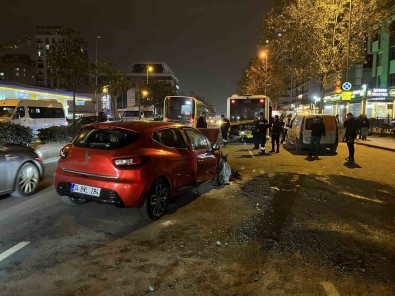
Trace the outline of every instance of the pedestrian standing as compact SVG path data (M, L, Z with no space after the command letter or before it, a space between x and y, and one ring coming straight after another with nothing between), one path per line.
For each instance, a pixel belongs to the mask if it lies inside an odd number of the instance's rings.
M258 133L259 127L259 121L260 121L258 116L254 116L254 121L252 126L252 130L253 140L254 145L253 149L259 149L259 137Z
M345 133L345 137L344 137L348 147L349 155L346 159L347 161L354 162L354 155L355 151L354 144L357 134L357 132L360 128L360 124L358 120L356 119L352 113L347 113L346 118L344 122Z
M318 154L320 150L320 145L321 137L324 136L325 138L325 126L323 122L323 120L320 116L316 116L312 124L311 129L310 146L310 150L309 155L311 156L318 157Z
M363 140L367 140L367 138L369 131L370 126L369 121L366 115L365 114L361 114L359 117L360 125L360 131L361 139Z
M264 155L265 153L265 148L266 140L267 130L269 127L269 123L265 118L263 112L261 112L260 115L260 119L258 125L258 135L259 141L260 155Z
M199 128L207 128L208 124L207 126L207 122L206 120L207 114L206 112L202 112L201 116L198 119L196 127Z
M221 123L220 128L222 136L223 142L223 146L226 147L228 140L228 131L230 127L230 121L226 118L224 114L222 114L221 117Z
M105 112L104 111L100 111L97 116L97 120L95 121L100 122L106 122L107 120L107 116Z
M282 127L283 123L279 120L279 116L277 115L276 114L273 123L272 121L271 129L272 147L271 153L274 152L279 153L279 149L280 135L282 132ZM275 151L275 144L276 143L277 148Z

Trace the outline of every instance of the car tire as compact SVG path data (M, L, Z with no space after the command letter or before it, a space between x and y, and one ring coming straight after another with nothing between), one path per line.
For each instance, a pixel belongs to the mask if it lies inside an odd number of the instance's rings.
M157 179L148 191L145 197L142 205L138 209L139 213L141 217L146 219L157 220L165 214L167 207L169 203L170 195L170 188L167 182L162 179Z
M72 206L80 206L87 203L88 201L84 199L79 199L68 196L61 196L62 201L66 204Z
M33 194L36 192L40 178L40 173L38 167L34 164L30 162L26 162L28 163L23 164L19 170L16 176L14 192L10 194L15 197L25 197Z

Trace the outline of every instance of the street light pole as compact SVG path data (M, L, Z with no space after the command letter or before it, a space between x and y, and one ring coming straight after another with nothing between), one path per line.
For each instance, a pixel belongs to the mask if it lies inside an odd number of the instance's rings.
M139 121L141 118L141 101L139 98ZM144 90L142 92L143 98L148 96L148 91ZM140 95L139 96L140 98Z
M97 42L101 37L102 36L97 36L95 40L95 97L96 107L95 105L96 113L96 117L98 114L98 107L97 90L98 86L97 63Z
M149 82L148 77L148 73L153 71L153 69L150 65L149 67L148 65L146 73L147 74L146 81L147 87Z
M267 96L267 78L268 74L267 76L268 68L268 53L266 51L262 51L260 52L260 56L261 60L263 57L265 60L265 86L264 84L265 90L265 96Z

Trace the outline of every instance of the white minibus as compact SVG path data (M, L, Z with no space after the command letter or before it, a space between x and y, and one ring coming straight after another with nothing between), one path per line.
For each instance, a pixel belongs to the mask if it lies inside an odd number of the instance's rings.
M0 122L10 122L32 128L33 132L33 135L37 135L39 129L55 126L68 125L63 107L61 103L54 99L46 100L26 100L6 99L4 100L0 100Z

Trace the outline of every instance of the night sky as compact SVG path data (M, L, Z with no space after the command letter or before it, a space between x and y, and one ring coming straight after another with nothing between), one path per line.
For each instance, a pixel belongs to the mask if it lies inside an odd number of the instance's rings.
M118 0L110 1L86 0L82 1L72 0L65 1L43 0L38 1L26 0L1 0L0 23L0 40L5 41L15 40L23 35L34 34L36 25L64 25L81 32L86 41L88 41L91 61L95 60L95 38L99 35L103 37L98 42L98 59L108 56L113 59L120 70L130 71L134 62L166 62L180 80L181 91L188 93L192 91L204 97L216 107L218 112L225 112L226 98L235 93L236 83L252 55L257 51L258 32L263 14L273 5L273 0L202 0L198 1L178 0Z

